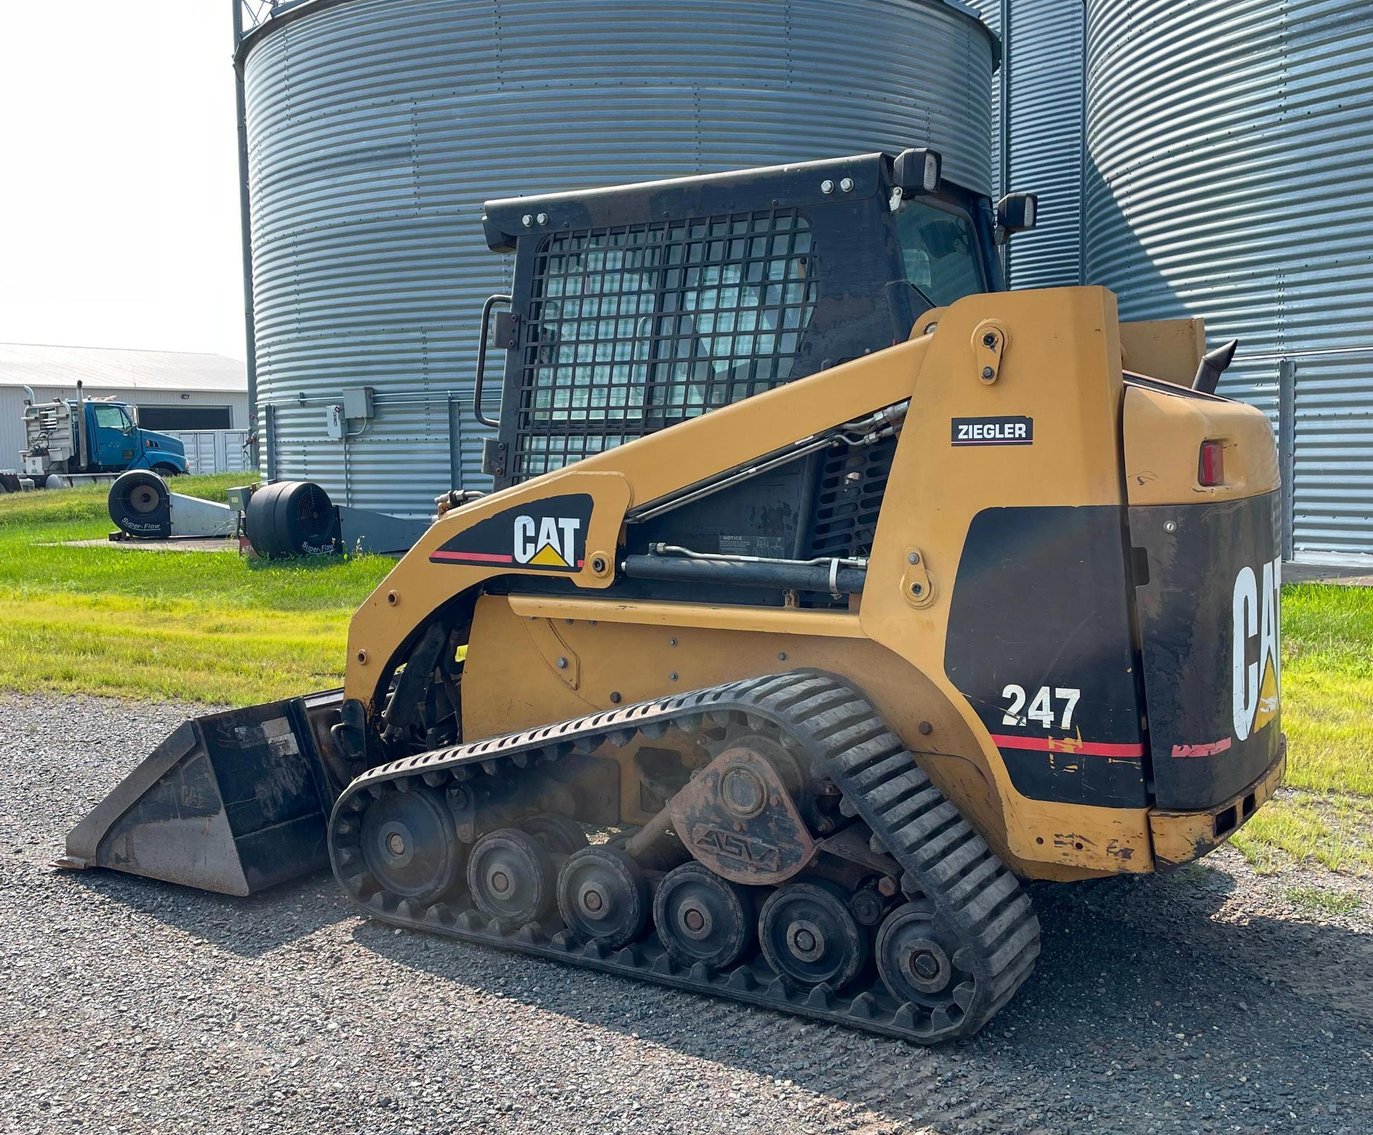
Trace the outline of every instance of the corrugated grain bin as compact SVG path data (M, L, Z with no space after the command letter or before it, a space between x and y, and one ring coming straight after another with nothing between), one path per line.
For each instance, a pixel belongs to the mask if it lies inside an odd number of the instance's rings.
M314 0L286 9L247 35L239 49L246 94L260 448L263 475L318 481L338 502L417 517L432 510L432 497L456 484L483 487L478 468L482 429L470 413L479 312L486 296L504 288L507 266L485 246L479 218L485 200L925 144L943 153L945 176L986 192L991 187L990 94L996 43L969 8L941 0L805 0L725 4L712 0ZM358 387L372 387L371 416L329 419L329 406L366 406Z
M1087 0L1085 281L1105 284L1120 293L1122 316L1143 318L1204 314L1213 341L1239 336L1242 352L1219 389L1265 408L1279 428L1287 493L1287 552L1300 558L1373 555L1373 174L1366 155L1373 105L1367 77L1373 69L1373 8L1350 0L1176 4L1155 0Z

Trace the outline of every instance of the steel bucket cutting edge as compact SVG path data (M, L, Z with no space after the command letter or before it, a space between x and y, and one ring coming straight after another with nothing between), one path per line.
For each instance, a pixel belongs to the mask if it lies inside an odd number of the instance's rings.
M66 836L66 853L53 865L69 869L102 867L225 894L244 896L328 866L325 823L343 782L329 731L338 718L343 692L337 690L193 718L177 728Z

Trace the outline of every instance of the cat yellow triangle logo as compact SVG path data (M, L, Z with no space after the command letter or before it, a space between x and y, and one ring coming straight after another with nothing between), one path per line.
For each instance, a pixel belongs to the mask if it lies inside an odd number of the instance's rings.
M552 544L545 544L528 562L533 565L566 569L570 567L566 560L559 554Z
M1273 660L1269 657L1261 686L1256 713L1250 732L1251 736L1270 723L1278 713L1279 701L1277 683Z
M580 561L577 546L578 535L583 527L583 520L578 517L521 515L515 517L513 523L513 557L516 563L533 567L556 570L575 570Z

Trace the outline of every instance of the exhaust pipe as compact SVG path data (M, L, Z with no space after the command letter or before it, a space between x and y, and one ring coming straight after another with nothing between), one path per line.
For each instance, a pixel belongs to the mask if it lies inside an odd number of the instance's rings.
M66 836L66 852L53 866L69 869L101 867L229 895L244 896L329 866L325 824L335 801L352 774L331 740L330 729L340 719L341 689L192 719L177 728Z
M1209 394L1214 394L1221 376L1231 364L1239 344L1239 339L1233 339L1202 356L1192 385L1192 389Z
M89 443L87 425L84 413L83 380L78 380L76 384L76 417L75 426L77 431L79 471L83 473L89 471Z

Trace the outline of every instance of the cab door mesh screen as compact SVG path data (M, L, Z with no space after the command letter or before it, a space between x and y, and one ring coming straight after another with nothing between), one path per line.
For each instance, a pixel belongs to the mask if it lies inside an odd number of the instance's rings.
M524 480L788 381L817 297L818 274L809 225L795 210L776 210L551 234L540 247L523 337L513 475Z

